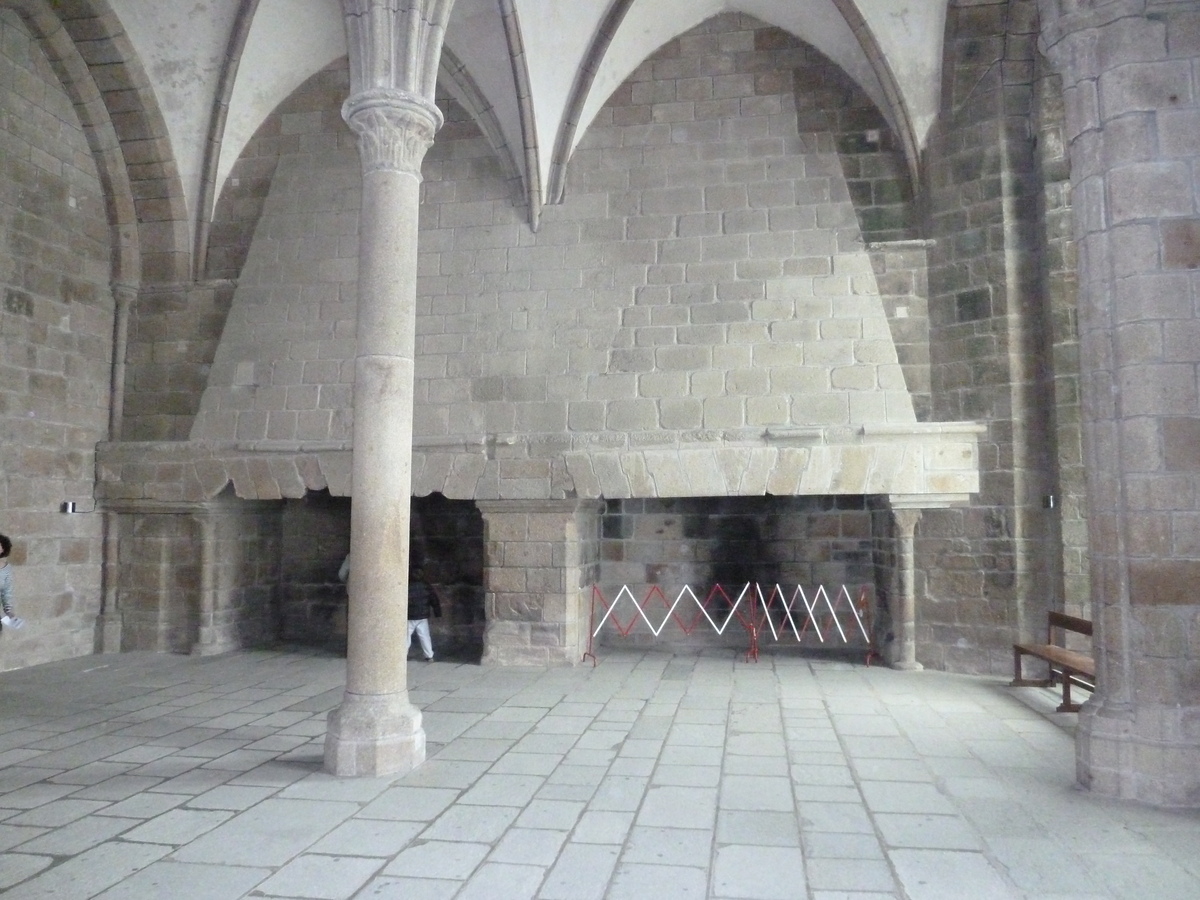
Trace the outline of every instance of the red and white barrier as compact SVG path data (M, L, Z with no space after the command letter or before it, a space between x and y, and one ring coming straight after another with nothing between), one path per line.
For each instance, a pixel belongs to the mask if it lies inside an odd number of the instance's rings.
M723 635L732 623L737 622L748 636L747 660L758 660L760 643L768 639L777 643L792 639L799 645L814 637L817 645L862 648L868 665L877 654L872 633L871 585L861 585L855 598L848 587L842 584L832 597L824 585L807 589L798 584L788 591L781 584L770 585L748 582L732 593L719 583L704 593L704 599L689 585L684 585L670 601L661 586L651 585L640 601L627 584L620 587L610 603L599 586L593 584L588 648L583 657L596 661L593 642L608 622L619 637L628 637L641 622L656 639L671 625L687 637L704 623L717 635Z

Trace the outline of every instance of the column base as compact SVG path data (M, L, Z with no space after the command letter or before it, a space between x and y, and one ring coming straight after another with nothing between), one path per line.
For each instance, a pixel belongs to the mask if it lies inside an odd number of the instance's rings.
M232 625L224 626L201 626L198 640L190 647L190 654L194 656L212 656L231 652L244 648L236 632L236 627Z
M197 643L193 645L190 651L190 655L197 656L211 656L229 653L243 648L236 642L230 641L223 641L221 642Z
M425 761L426 747L421 711L408 701L406 693L375 695L362 695L346 692L341 706L329 714L325 744L324 765L326 771L337 776L360 776L369 777L408 773Z
M915 654L912 647L905 648L901 646L899 642L890 640L883 645L882 656L885 663L889 668L900 671L922 671L925 667L915 659Z
M1200 808L1200 740L1193 725L1197 712L1196 708L1139 704L1136 710L1127 706L1107 705L1101 700L1091 699L1080 709L1076 745L1077 780L1081 786L1099 795L1169 808Z

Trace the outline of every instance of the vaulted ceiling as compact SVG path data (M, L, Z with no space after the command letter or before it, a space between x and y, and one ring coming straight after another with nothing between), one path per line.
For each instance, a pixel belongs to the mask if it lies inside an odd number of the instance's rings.
M840 65L873 98L901 138L913 169L939 103L941 53L947 0L455 0L446 36L439 83L475 117L500 152L507 155L523 182L533 224L542 205L558 199L571 152L604 102L638 65L664 43L716 14L742 12L796 35ZM303 81L347 52L340 0L195 0L165 3L160 0L108 0L147 73L167 127L192 222L204 222L237 157L263 120Z

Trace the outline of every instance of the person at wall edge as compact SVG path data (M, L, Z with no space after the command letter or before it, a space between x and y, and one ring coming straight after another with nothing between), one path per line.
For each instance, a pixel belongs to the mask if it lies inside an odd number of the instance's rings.
M11 539L5 535L0 534L0 605L4 614L0 617L0 628L21 628L25 621L13 614L12 603L13 588L12 581L12 569L9 562L12 545Z

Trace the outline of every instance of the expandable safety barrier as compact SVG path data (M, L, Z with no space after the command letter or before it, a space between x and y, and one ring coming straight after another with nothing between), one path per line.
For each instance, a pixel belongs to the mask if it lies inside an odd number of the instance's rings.
M861 585L855 598L847 585L841 585L832 597L824 585L807 589L799 584L789 591L781 584L770 585L748 582L734 593L717 583L701 597L690 585L684 585L671 601L659 585L651 585L640 602L628 585L621 586L610 603L599 586L593 584L588 647L583 658L597 662L593 642L608 621L620 637L628 637L640 623L657 639L670 624L687 636L704 624L719 636L735 621L746 633L749 643L745 659L758 661L761 641L768 640L778 643L791 639L799 645L861 648L868 664L879 655L873 642L871 585Z

